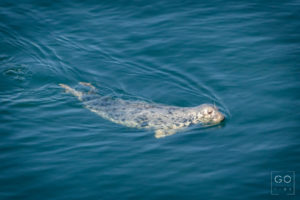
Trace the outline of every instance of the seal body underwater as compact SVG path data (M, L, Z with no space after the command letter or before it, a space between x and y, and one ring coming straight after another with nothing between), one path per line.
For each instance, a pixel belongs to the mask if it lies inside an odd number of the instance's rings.
M64 89L78 98L85 106L89 110L96 113L102 117L115 123L130 127L148 129L155 130L155 138L161 138L175 133L179 130L183 129L193 124L212 125L220 123L224 119L224 115L218 111L217 107L209 104L204 104L194 107L184 107L170 106L161 104L144 102L145 101L131 101L118 98L114 98L100 95L96 93L96 88L89 83L80 82L80 85L89 89L88 92L72 88L64 84L58 84Z

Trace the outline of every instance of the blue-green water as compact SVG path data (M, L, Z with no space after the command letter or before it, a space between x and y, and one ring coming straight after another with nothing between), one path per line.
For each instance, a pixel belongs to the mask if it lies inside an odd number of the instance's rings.
M10 1L1 0L0 5L0 199L56 199L60 200L75 199L273 199L297 199L300 194L299 177L295 182L296 195L271 196L271 171L295 171L297 178L300 172L300 65L300 2L296 0L278 1L105 1ZM225 125L208 128L192 127L186 131L162 139L155 139L152 131L127 128L105 120L84 108L76 98L64 92L57 84L62 83L74 86L80 81L90 82L107 94L127 98L137 99L178 106L194 106L205 103L216 103L227 116Z

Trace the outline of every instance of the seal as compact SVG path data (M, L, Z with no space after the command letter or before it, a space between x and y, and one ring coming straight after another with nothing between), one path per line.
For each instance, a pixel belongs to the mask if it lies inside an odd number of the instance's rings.
M91 111L94 112L103 118L124 126L137 128L154 130L156 139L175 134L178 131L195 124L200 124L204 126L209 126L218 124L224 119L224 115L219 111L216 106L208 104L204 104L194 107L182 107L172 106L155 103L150 103L143 101L132 101L119 98L114 98L97 94L96 88L89 83L83 82L78 83L83 87L81 90L72 88L64 84L58 84L68 92L72 94L82 101L85 107Z

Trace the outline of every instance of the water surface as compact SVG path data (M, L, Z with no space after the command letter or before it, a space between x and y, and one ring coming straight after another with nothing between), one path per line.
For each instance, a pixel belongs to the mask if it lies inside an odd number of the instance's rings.
M0 164L0 199L177 199L279 199L270 194L270 172L275 171L296 171L296 177L300 169L299 121L300 117L300 65L300 2L295 0L266 2L258 1L97 1L5 1L0 2ZM154 139L153 132L128 128L107 121L84 108L77 99L66 93L59 87L60 82L74 87L79 81L90 82L106 94L116 95L123 98L136 99L177 106L194 106L206 103L215 103L227 116L225 125L206 128L192 127L188 130L160 140ZM296 181L296 196L288 196L295 200L299 194L299 185Z

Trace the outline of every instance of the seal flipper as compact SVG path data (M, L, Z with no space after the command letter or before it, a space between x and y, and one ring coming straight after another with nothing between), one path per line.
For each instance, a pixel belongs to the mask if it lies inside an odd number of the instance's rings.
M86 86L90 88L90 91L87 93L90 94L96 92L96 90L95 85L94 87L91 83L83 82L79 82L79 84L83 85L81 86Z
M72 94L77 97L78 97L79 100L82 100L83 93L72 88L67 85L63 84L59 84L59 86L65 89L67 93L68 92Z
M172 129L158 129L156 130L155 131L155 138L162 138L167 136L172 135L176 133L176 130Z

